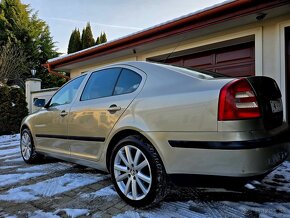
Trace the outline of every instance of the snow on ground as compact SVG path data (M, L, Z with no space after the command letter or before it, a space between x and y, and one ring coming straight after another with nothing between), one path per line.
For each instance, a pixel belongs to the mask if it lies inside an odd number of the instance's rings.
M172 203L165 202L158 208L154 208L150 210L137 210L127 211L117 215L113 217L118 218L144 218L165 217L163 218L172 217L199 217L197 218L206 217L221 217L219 218L228 217L234 218L245 217L265 217L289 218L290 211L289 207L289 203L275 203L255 204L251 202L228 202L224 201L218 202L210 202L204 203L197 201L190 201L186 202L170 202Z
M72 217L70 218L75 218L80 216L85 215L89 212L88 209L74 209L67 208L63 209L60 209L55 212L57 214L59 214L61 212L65 212L67 216Z
M32 218L59 218L64 216L62 215L65 215L71 218L75 218L80 216L85 215L89 212L88 211L87 209L74 209L67 208L63 209L59 209L54 212L45 212L41 210L38 210L34 212L29 214L29 217Z
M23 168L19 168L15 171L20 172L33 172L37 171L42 172L44 171L50 173L52 172L66 170L72 168L73 165L69 164L64 164L60 162L58 162L54 163L44 164L32 166Z
M94 199L100 197L116 197L114 196L118 195L116 191L114 189L112 185L107 187L106 187L99 190L98 191L87 194L83 194L79 196L82 198L90 198Z
M13 148L4 150L0 150L0 157L7 156L5 155L20 154L19 151L20 153L20 149L17 147L18 148Z
M14 162L12 163L17 162L23 162L23 158L22 157L18 157L18 158L4 160L3 162L6 163Z
M20 140L20 134L16 134L12 135L4 135L0 136L0 143L1 143L0 147L4 144L8 142L9 143L13 143L11 144L15 143Z
M79 174L69 173L62 176L47 180L34 184L25 186L21 186L16 188L11 189L5 194L0 195L0 200L5 201L25 202L38 199L42 197L49 197L65 192L90 184L95 183L104 179L104 176L96 174L97 175L89 174Z
M249 183L243 188L236 190L230 190L218 188L199 188L201 189L175 187L171 192L168 197L161 202L159 206L142 210L126 206L124 207L115 207L116 213L107 213L108 207L114 207L114 202L122 202L114 189L107 175L101 174L94 172L89 168L78 168L77 165L61 162L47 162L37 165L29 165L25 164L20 155L19 143L19 135L11 136L0 136L0 217L39 217L44 218L89 216L90 217L100 217L107 215L120 218L125 217L131 218L140 217L150 218L157 217L268 217L290 218L290 162L285 162L274 171L267 176L263 181L253 181ZM3 205L23 205L24 211L6 212ZM26 210L27 205L38 205L38 207L32 210ZM55 207L47 209L46 205L49 205L50 200ZM95 184L100 188L85 188ZM71 196L71 198L63 197L65 196ZM39 204L36 202L44 202Z
M21 165L17 165L15 166L1 166L0 169L5 170L6 169L10 169L18 167L22 166Z
M251 189L255 189L256 188L253 184L249 183L248 182L245 186L246 188Z
M7 143L2 143L0 142L2 145L1 144L0 149L8 148L16 146L19 146L19 142L12 143L6 142Z
M29 217L32 218L60 218L60 216L53 214L55 213L49 212L44 212L41 210L37 210L39 211L36 211L32 213L29 214Z
M13 158L21 156L20 155L20 149L18 153L18 154L9 155L1 156L0 155L0 160L8 160L9 158ZM1 155L1 151L0 149L0 153Z
M4 212L2 214L0 211L0 217L3 218L1 217L10 218L18 218L16 216L12 216Z
M263 181L263 183L267 185L267 187L272 188L270 189L275 189L278 191L284 192L288 192L290 195L290 163L289 161L285 161L287 162L282 163L282 165L274 171L267 176Z
M0 187L1 187L14 184L18 182L32 178L34 178L40 176L45 175L45 173L26 173L22 174L8 174L0 175Z

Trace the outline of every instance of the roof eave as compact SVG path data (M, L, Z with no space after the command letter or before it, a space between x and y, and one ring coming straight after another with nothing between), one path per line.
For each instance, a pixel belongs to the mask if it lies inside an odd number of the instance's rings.
M127 48L136 46L139 43L147 43L154 40L173 35L181 34L195 27L191 24L196 24L195 28L204 28L214 24L222 22L257 11L279 6L288 3L289 5L289 1L285 0L259 2L254 0L240 0L226 3L218 6L180 19L152 28L148 29L126 37L91 48L65 56L65 57L47 62L47 65L52 69L76 62L79 62L87 59L104 55ZM250 8L247 6L253 6Z

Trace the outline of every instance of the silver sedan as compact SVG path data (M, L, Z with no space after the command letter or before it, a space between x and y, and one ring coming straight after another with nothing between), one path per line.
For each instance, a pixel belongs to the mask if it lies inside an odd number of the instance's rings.
M24 119L21 128L21 150L24 161L28 163L37 163L44 155L58 158L110 172L117 192L127 203L136 207L151 205L165 198L168 180L177 182L187 178L187 182L194 185L196 178L205 177L246 179L266 175L286 159L288 152L288 144L284 136L288 127L283 121L283 109L280 90L273 79L265 77L231 78L213 73L148 62L126 62L97 69L70 80L44 105L42 101L35 103L43 108Z

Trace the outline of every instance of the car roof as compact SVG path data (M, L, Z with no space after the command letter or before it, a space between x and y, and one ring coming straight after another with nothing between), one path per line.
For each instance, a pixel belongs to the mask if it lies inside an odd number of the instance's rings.
M205 79L210 79L217 76L215 76L196 70L192 69L188 69L181 67L171 65L167 64L150 62L144 61L128 61L126 62L122 62L111 65L109 66L112 66L125 65L137 68L143 71L148 74L154 74L156 77L156 74L162 74L166 73L167 75L170 74L175 74L176 76L181 74L192 77L192 78Z

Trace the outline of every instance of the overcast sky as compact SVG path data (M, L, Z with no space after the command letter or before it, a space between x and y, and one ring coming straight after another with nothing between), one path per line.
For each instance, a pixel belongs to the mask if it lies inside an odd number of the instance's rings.
M87 22L90 22L95 39L101 32L105 32L109 41L149 27L193 12L213 5L225 1L223 0L208 0L204 1L198 0L101 0L22 0L23 3L30 4L30 6L34 11L38 11L39 18L45 20L49 26L50 30L59 52L66 53L70 35L74 28L79 28L80 32Z

